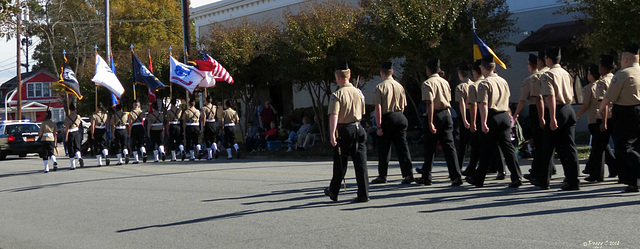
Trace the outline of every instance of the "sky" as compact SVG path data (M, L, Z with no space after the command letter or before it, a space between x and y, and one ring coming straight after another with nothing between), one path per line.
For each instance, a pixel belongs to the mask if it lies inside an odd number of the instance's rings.
M14 39L7 41L3 39L0 42L0 84L16 76L16 40ZM557 0L538 0L534 1L526 0L506 0L512 12L517 12L524 11L541 7L546 7L556 5L558 5ZM191 8L199 7L203 5L220 1L221 0L191 0ZM24 52L22 55L22 64L25 60ZM25 71L23 66L22 71L23 73ZM35 43L31 46L35 47ZM30 60L30 64L33 64Z

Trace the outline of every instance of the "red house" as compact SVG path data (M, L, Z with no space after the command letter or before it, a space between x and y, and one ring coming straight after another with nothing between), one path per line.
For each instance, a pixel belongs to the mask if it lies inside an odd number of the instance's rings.
M33 122L40 122L44 120L45 113L48 107L53 113L53 121L60 121L64 116L64 110L62 101L56 93L51 90L51 86L59 80L57 76L43 69L38 70L21 74L22 89L22 114L23 118L29 119ZM2 95L0 102L0 119L14 120L17 113L17 76L0 85L0 92Z

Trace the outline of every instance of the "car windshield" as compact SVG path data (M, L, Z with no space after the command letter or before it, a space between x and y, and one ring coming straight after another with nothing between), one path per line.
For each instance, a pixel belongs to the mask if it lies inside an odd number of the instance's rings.
M37 125L35 124L17 124L15 125L7 125L5 128L5 133L8 134L13 134L32 133L38 133L39 129Z

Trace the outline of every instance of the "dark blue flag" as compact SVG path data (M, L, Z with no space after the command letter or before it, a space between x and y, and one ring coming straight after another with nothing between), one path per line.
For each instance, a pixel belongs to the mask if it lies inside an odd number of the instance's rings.
M166 87L165 85L156 78L147 67L143 65L139 59L132 52L132 65L133 77L134 83L146 85L150 90L155 91L160 88Z

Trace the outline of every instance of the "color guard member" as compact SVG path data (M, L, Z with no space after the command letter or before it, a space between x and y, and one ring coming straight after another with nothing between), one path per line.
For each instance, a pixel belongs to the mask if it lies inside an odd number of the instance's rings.
M182 141L183 138L182 127L180 124L182 119L182 110L177 105L177 98L172 98L170 102L170 106L167 110L166 115L166 121L168 125L168 144L171 149L171 160L172 162L176 161L176 152L177 150L181 158L184 162L186 155Z
M217 106L213 104L211 96L207 96L206 101L207 105L203 106L202 112L203 116L202 120L204 129L204 137L205 143L207 147L207 159L212 160L215 152L215 157L217 158L219 153L217 144L218 142L218 130L216 125L217 119Z
M80 167L84 167L84 162L82 158L81 152L83 135L81 131L81 127L82 123L81 116L77 114L75 105L70 103L69 108L70 114L66 117L64 121L65 133L65 139L68 143L70 161L71 165L70 169L74 170L76 167L75 159L77 159L80 165Z
M189 106L187 110L185 110L182 116L183 120L183 128L186 134L186 146L190 151L190 161L194 161L197 153L199 157L201 147L199 143L200 129L200 118L201 114L199 110L195 108L195 97L191 97L188 102Z
M109 155L106 142L106 124L108 120L108 115L102 111L104 111L104 107L102 103L98 103L97 110L91 117L91 136L93 137L94 147L99 152L97 153L98 167L102 166L102 158L104 155L107 167L110 163L110 160L108 156Z
M157 103L153 103L151 106L153 112L148 115L147 130L147 134L150 139L152 143L150 148L153 148L154 162L158 162L160 157L164 163L166 158L163 140L164 132L165 116L163 112L159 111Z
M240 158L239 146L235 141L235 128L236 124L238 124L240 120L238 115L236 111L232 109L230 100L225 100L224 105L224 110L222 113L222 120L221 124L224 126L221 129L224 135L224 139L225 141L224 146L227 151L229 160L233 158L232 156L231 147L235 148L236 154L236 158Z
M140 108L140 104L139 100L134 100L133 106L133 110L129 114L129 119L128 117L129 125L129 136L131 139L131 148L133 152L134 158L133 164L137 164L139 162L138 155L138 149L141 153L143 162L146 163L147 159L145 144L145 135L146 133L143 124L144 114Z
M49 166L48 161L50 158L53 163L53 171L57 171L57 165L58 165L54 151L56 151L57 141L57 128L55 123L51 120L52 114L50 110L47 110L45 120L40 124L39 135L38 135L42 145L42 150L39 156L43 159L44 167L44 173L49 173Z
M128 115L122 111L122 105L118 103L115 107L116 112L111 115L110 121L111 129L113 132L112 142L113 144L113 148L117 153L118 163L115 165L122 165L122 157L124 156L125 160L125 164L128 164L129 160L127 145L127 133Z

